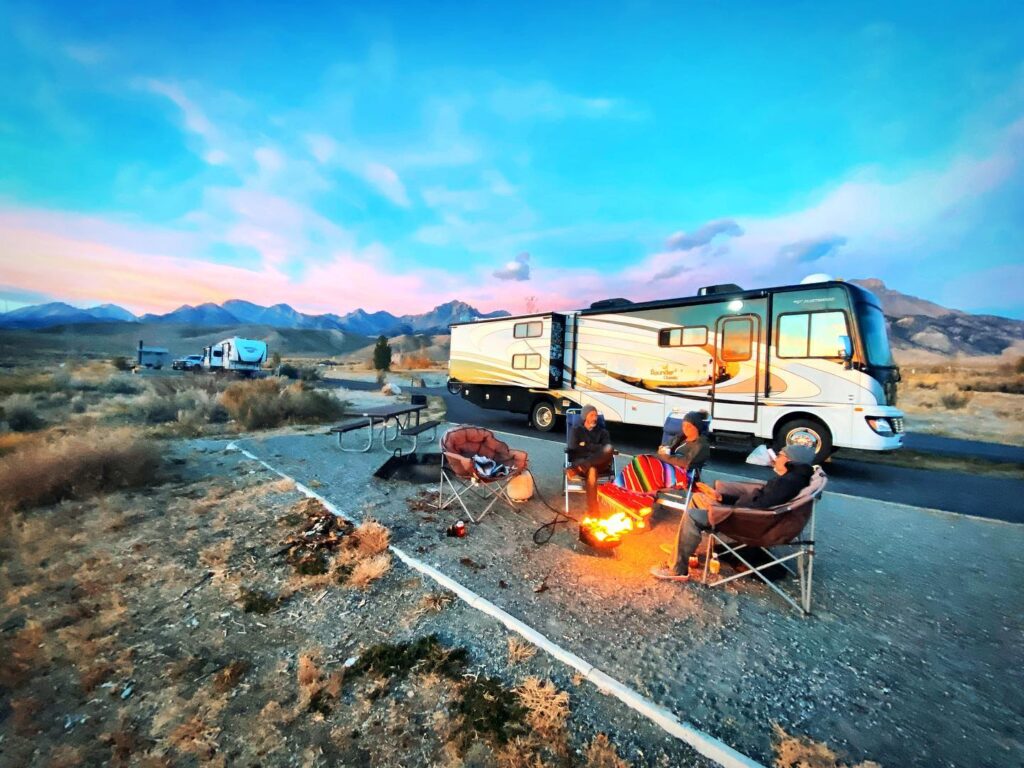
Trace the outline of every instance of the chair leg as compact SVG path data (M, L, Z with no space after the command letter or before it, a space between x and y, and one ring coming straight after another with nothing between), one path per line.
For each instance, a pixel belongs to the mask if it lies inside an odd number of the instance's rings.
M465 485L460 493L446 473L442 471L439 489L438 504L437 508L439 511L448 508L453 502L458 501L467 517L473 519L461 495L469 489ZM451 496L445 500L444 492L444 488L446 481L451 491Z

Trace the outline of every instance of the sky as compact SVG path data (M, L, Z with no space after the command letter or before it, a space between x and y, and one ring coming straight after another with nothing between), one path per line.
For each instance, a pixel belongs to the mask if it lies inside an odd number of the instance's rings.
M307 313L377 310L415 314L456 298L484 310L570 309L611 296L642 300L692 295L699 286L727 282L750 288L788 284L819 273L847 279L877 277L896 290L964 310L1024 318L1024 6L1014 2L572 2L261 3L84 2L0 2L0 310L57 299L81 306L112 302L139 313L236 298L267 305L283 302Z

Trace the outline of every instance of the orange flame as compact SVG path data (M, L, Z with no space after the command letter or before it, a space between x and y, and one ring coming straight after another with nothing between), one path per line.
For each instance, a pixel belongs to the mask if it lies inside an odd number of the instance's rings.
M619 512L607 518L601 519L586 517L581 521L581 525L587 527L595 540L602 542L619 539L624 534L634 529L634 520L623 512Z

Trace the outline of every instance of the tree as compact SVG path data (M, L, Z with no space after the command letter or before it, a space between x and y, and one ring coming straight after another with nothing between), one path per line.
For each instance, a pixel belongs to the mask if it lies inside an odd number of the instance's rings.
M282 360L280 352L274 351L271 356L270 362L271 368L276 369L281 365Z
M391 369L392 355L392 349L386 336L380 335L373 350L373 364L375 369L379 371L387 371Z

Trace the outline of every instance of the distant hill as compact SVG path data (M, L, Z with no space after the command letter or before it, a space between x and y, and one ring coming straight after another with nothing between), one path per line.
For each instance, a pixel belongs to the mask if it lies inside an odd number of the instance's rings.
M902 317L910 315L919 315L936 318L954 314L960 315L965 314L957 310L947 308L932 302L902 293L888 288L882 280L873 278L849 281L870 291L880 300L885 314L891 317Z
M33 329L65 324L92 323L99 321L134 322L136 318L133 314L122 308L112 304L107 304L85 309L74 307L62 302L53 302L44 304L27 306L7 313L0 313L0 327Z
M426 313L398 317L383 311L372 313L357 309L343 316L333 314L311 315L302 313L283 303L267 307L241 300L228 300L224 304L206 303L197 306L185 305L165 314L146 314L138 318L122 308L108 304L88 309L81 309L59 302L26 307L7 313L0 313L0 328L38 329L59 326L69 326L100 321L208 327L227 327L237 325L261 325L275 328L337 331L364 336L393 336L418 333L447 333L449 323L508 315L505 311L482 313L467 303L455 300L438 306Z
M971 357L982 356L995 356L1014 351L1024 354L1024 321L989 315L975 315L952 309L890 289L879 279L851 280L879 297L888 322L890 341L898 362L935 360L955 356Z

